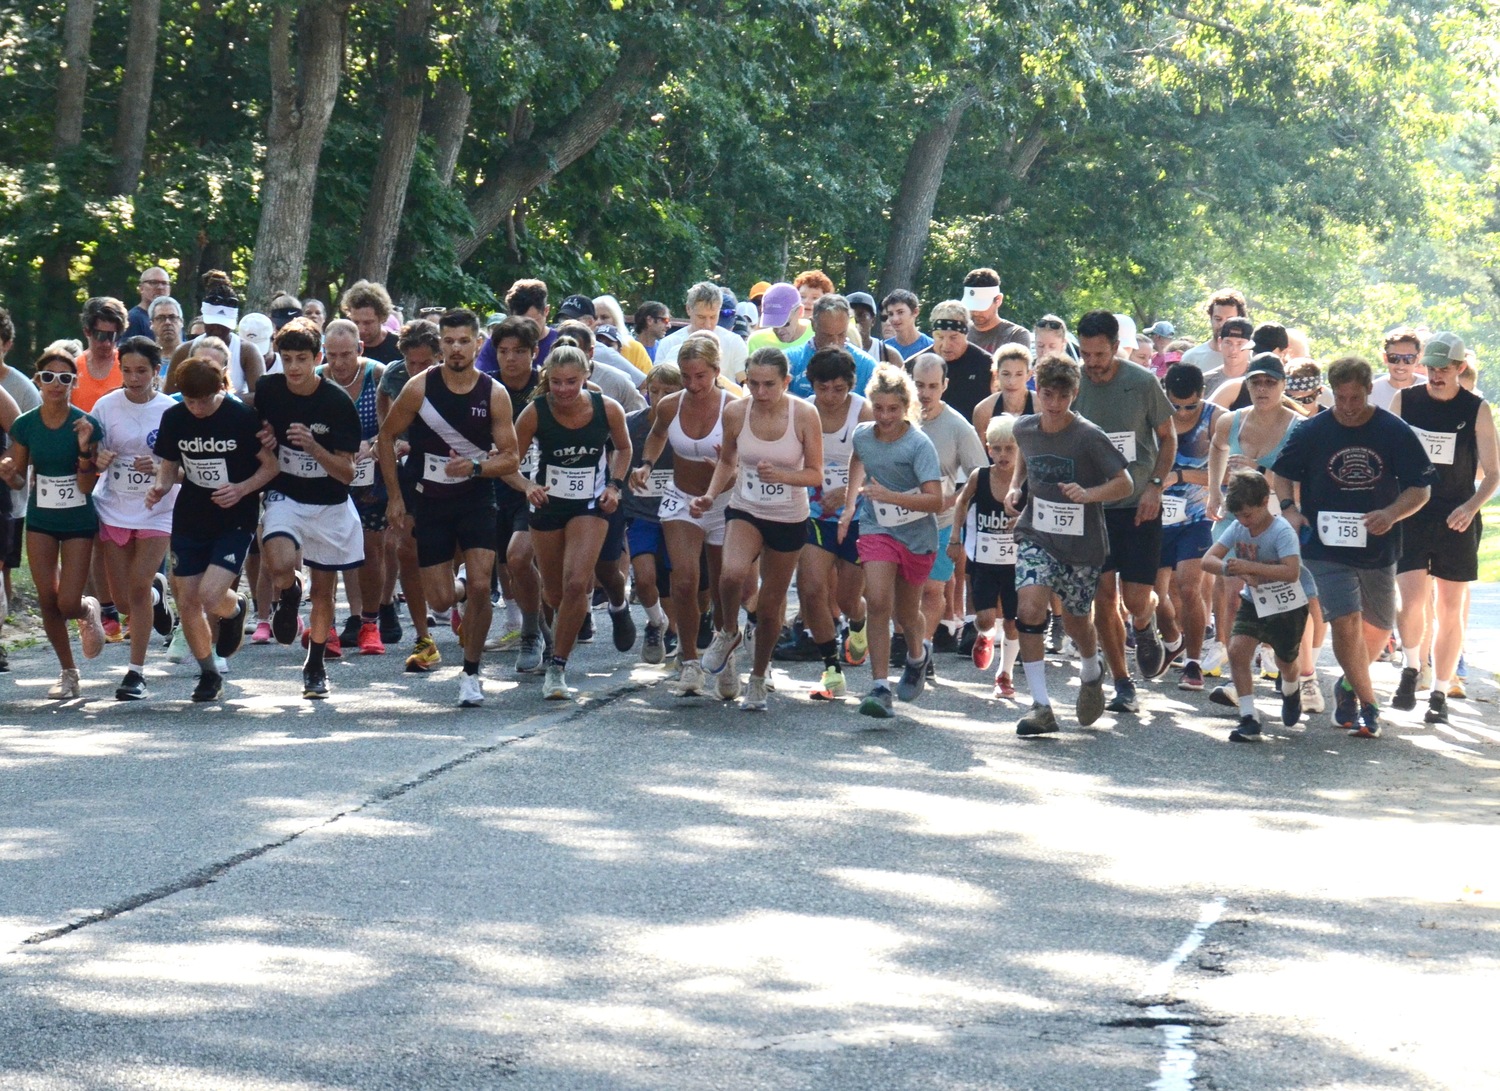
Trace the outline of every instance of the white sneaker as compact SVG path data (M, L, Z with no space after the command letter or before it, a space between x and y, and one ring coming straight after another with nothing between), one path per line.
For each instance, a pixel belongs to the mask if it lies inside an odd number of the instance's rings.
M1434 688L1434 669L1430 663L1422 666L1419 673L1418 683L1417 687L1419 691L1429 691Z
M61 700L81 697L80 675L78 669L63 669L60 673L58 680L47 692L48 699Z
M192 656L183 630L180 624L174 630L167 650L166 657L169 663L179 664Z
M680 677L674 689L674 694L678 697L696 695L702 695L706 678L700 661L694 660L683 664Z
M85 658L92 659L99 656L105 644L105 635L102 623L102 614L99 601L94 596L83 596L81 603L85 612L78 624L81 648Z
M767 707L767 693L766 682L763 677L750 675L745 694L741 700L741 709L748 711L765 711Z
M1312 676L1301 679L1299 684L1302 708L1305 713L1323 713L1325 709L1324 698L1316 676Z
M1219 675L1227 661L1227 655L1224 645L1217 640L1204 646L1201 663L1204 675Z
M462 671L459 677L459 707L469 708L482 707L484 700L484 694L481 679L476 673L472 675Z
M725 670L735 650L741 644L743 637L742 631L737 627L733 632L725 631L716 632L710 645L702 659L703 668L708 674L717 675Z
M564 668L555 664L549 664L546 670L543 687L543 697L547 700L568 700L572 698L574 691L568 686Z
M742 683L737 666L737 654L732 650L727 657L724 668L716 677L716 691L721 700L733 700L741 695Z

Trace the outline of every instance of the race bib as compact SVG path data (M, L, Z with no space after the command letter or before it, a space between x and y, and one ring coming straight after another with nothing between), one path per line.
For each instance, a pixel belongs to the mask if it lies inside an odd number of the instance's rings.
M376 470L378 462L373 458L356 462L354 476L351 482L351 488L361 488L373 486L377 478Z
M314 456L306 452L287 445L281 445L278 449L278 460L281 471L302 478L310 478L327 477L327 472Z
M427 452L424 456L423 480L436 484L451 485L470 480L467 476L453 476L449 474L447 468L450 458Z
M1017 560L1017 548L1013 533L981 532L977 535L975 557L977 563L997 565L1015 565Z
M1456 449L1457 433L1435 432L1414 428L1413 430L1423 445L1430 459L1434 464L1453 465Z
M1033 505L1033 526L1037 531L1067 536L1084 536L1084 508L1082 504L1073 503L1053 502L1034 496L1032 501Z
M1113 445L1129 463L1134 463L1136 459L1136 435L1134 431L1108 432L1107 437Z
M1361 548L1367 546L1367 532L1364 522L1364 515L1360 513L1322 511L1318 516L1318 531L1320 540L1326 547Z
M669 469L653 469L648 476L645 488L638 494L642 497L653 498L665 497L667 493L667 488L673 481L673 471Z
M880 526L893 528L913 523L926 517L931 513L909 509L893 503L873 502L877 522ZM908 495L921 495L919 491Z
M578 467L565 467L549 465L547 469L545 487L548 495L561 500L587 500L593 498L596 479L596 466Z
M534 441L529 447L520 464L519 473L528 478L534 478L539 466L539 449Z
M140 472L129 463L117 461L110 465L108 472L111 490L118 493L143 496L155 483L155 472Z
M194 458L183 456L182 463L186 479L197 486L213 490L230 484L226 460L222 458Z
M843 488L847 488L849 479L849 468L848 464L831 463L824 466L822 490L827 491Z
M1166 494L1161 497L1161 516L1163 526L1181 525L1187 522L1186 509L1187 503L1184 497Z
M774 501L784 498L787 494L788 485L764 481L756 469L741 466L741 493L747 500Z
M1264 583L1254 588L1248 588L1257 616L1264 618L1288 612L1308 604L1308 600L1300 580Z
M665 521L681 516L687 509L687 504L680 493L674 489L664 493L658 512L658 520Z
M75 475L52 476L37 474L35 478L37 504L40 509L59 510L83 507L87 502L87 495L79 486Z

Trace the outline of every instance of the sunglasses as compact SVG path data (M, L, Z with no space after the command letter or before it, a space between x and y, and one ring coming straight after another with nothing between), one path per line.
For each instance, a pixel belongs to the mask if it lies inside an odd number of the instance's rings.
M1178 412L1186 412L1198 409L1204 403L1201 398L1190 403L1182 403L1172 402L1174 409Z
M1292 400L1302 405L1306 406L1315 404L1318 400L1319 396L1316 392L1305 396L1292 396Z
M72 373L60 373L48 370L44 370L36 373L38 380L45 385L56 383L66 388L71 386L77 381L77 376Z
M101 343L113 343L118 341L122 335L120 331L109 331L91 328L87 331L91 340Z
M1391 363L1414 364L1418 360L1418 355L1414 353L1409 354L1405 353L1389 353L1386 354L1386 360Z
M1057 320L1047 319L1043 319L1036 322L1035 328L1062 332L1066 327L1063 322Z

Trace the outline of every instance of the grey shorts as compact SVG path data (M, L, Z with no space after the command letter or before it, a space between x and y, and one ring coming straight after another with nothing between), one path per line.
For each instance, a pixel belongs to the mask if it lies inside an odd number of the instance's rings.
M1045 549L1028 539L1022 537L1018 542L1015 582L1016 590L1029 586L1045 586L1058 595L1066 612L1074 616L1090 616L1102 569L1098 567L1066 565L1055 558Z
M1354 613L1361 613L1365 621L1375 627L1389 630L1395 627L1397 614L1396 603L1395 565L1372 569L1356 568L1342 563L1320 560L1306 560L1305 564L1314 577L1324 619L1329 622Z

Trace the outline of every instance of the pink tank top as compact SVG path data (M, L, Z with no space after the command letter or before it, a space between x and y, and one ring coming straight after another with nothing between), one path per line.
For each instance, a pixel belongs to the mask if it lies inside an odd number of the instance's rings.
M789 397L785 400L786 428L781 437L770 442L754 436L750 421L751 407L738 439L738 473L731 505L738 509L773 522L795 522L807 520L810 512L808 491L806 487L762 481L755 469L763 461L778 467L795 470L804 469L804 451L795 429L795 401Z

